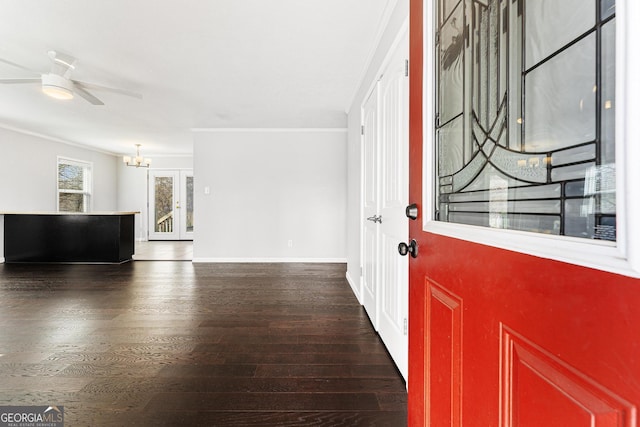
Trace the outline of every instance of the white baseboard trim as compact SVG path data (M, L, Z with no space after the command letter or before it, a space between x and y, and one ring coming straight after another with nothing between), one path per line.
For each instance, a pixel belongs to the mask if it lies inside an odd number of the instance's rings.
M195 263L347 263L347 258L207 258L199 257L197 258L193 258L192 262Z
M346 276L346 278L352 290L352 291L360 304L362 305L362 303L359 286L359 281L354 280L351 275L349 271L347 271Z
M0 263L5 263L5 257L0 257Z

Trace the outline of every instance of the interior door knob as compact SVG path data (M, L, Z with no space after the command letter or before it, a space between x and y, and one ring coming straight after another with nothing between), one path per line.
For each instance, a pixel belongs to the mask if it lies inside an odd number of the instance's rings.
M374 215L374 216L369 217L366 219L375 223L382 223L382 216L381 216Z
M409 244L402 242L398 245L398 251L400 255L405 256L408 254L410 254L412 258L416 258L418 254L418 247L417 243L415 239L412 239Z

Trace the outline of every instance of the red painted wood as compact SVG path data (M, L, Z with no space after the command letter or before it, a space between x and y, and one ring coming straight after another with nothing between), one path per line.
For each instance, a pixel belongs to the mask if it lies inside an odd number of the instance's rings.
M439 396L439 404L431 406L429 410L431 425L444 425L454 427L461 427L460 409L461 397L462 337L462 315L463 307L460 298L449 293L437 284L427 281L425 285L427 289L426 314L425 325L426 332L427 360L426 365L429 372L429 394Z
M410 236L419 243L419 258L410 260L410 269L408 421L410 426L440 425L430 415L458 417L463 426L542 426L555 425L567 427L587 425L592 421L595 426L636 426L636 408L640 403L640 280L423 232L421 228L422 218L410 223ZM422 214L422 87L423 33L422 22L423 0L410 0L410 201L418 204ZM429 363L434 360L433 369L448 358L454 359L450 334L431 331L451 318L451 311L430 307L430 283L459 299L462 306L460 347L461 369L457 378L451 378L452 388L460 387L462 395L458 410L452 402L452 396L434 392L444 379L429 371Z
M560 361L557 357L542 350L525 339L513 334L510 330L504 328L502 341L503 357L501 364L504 381L501 400L503 411L503 425L539 425L563 427L570 426L593 425L601 427L628 425L631 420L625 421L625 414L632 411L631 404L605 389L601 388L591 380ZM562 414L561 418L554 414Z

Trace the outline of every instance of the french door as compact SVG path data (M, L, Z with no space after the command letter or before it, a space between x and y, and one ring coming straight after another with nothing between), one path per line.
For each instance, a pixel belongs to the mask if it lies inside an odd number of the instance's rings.
M192 240L194 227L193 206L193 170L151 170L149 172L149 199L149 240Z
M418 204L420 215L410 223L410 238L416 241L419 256L410 260L410 335L409 426L601 426L632 427L638 424L637 408L640 403L640 327L636 308L640 305L640 279L553 259L544 255L558 252L560 258L573 256L571 248L605 256L624 243L615 209L638 189L616 194L614 137L615 89L616 2L612 0L566 1L532 0L411 0L410 198ZM518 246L541 254L536 257Z
M363 106L363 289L362 296L363 304L374 326L405 379L408 374L408 261L398 254L397 245L408 237L408 221L404 213L408 198L408 78L407 74L408 38L406 33L391 54L389 62L376 86Z

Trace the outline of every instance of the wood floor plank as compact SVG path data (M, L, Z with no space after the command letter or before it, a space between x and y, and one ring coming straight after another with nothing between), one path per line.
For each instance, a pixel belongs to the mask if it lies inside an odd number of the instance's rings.
M195 425L218 426L406 426L406 386L346 281L344 264L193 264L189 262L139 261L120 265L0 265L0 405L64 405L67 425L116 426L126 425L157 426Z

